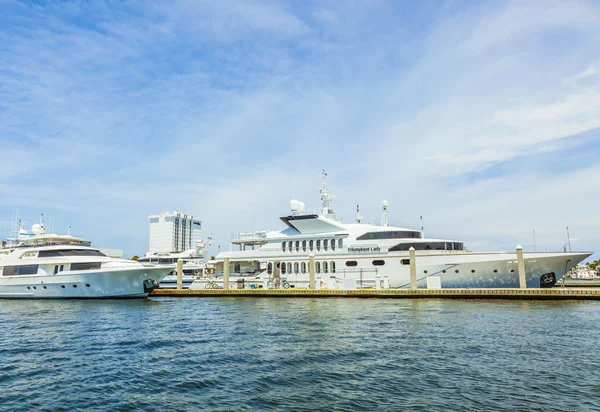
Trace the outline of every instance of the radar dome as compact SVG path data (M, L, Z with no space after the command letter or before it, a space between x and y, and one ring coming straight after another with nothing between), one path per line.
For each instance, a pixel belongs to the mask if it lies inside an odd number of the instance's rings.
M295 212L299 210L300 202L297 200L294 199L290 201L290 210Z
M305 208L305 203L303 202L299 202L299 211L300 213L304 213L306 209Z
M43 232L42 226L39 224L33 224L32 227L31 231L36 235L41 235Z
M388 206L388 202L387 200L383 200L382 202L382 206L386 207Z

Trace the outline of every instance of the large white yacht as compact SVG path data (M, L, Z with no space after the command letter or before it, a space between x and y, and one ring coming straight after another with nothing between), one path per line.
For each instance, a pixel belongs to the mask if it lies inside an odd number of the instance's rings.
M108 257L98 249L91 246L91 242L69 235L46 234L43 224L35 224L31 232L20 229L16 238L10 240L9 244L4 243L0 253L0 298L28 298L32 299L55 298L145 298L169 272L173 271L173 266L156 266L123 259Z
M239 250L222 252L216 256L216 275L223 274L223 263L226 256L230 261L230 275L234 277L257 273L296 287L306 287L308 283L308 269L309 255L314 253L317 278L325 285L339 285L344 283L344 279L355 279L359 287L373 286L377 279L387 279L389 286L395 288L410 287L410 269L409 250L412 246L416 251L416 260L418 287L467 288L510 288L519 287L519 283L516 252L469 252L464 246L463 242L456 240L424 238L423 231L391 226L387 222L387 201L382 203L382 225L363 224L359 214L355 223L347 224L335 215L330 205L334 197L327 188L326 175L323 171L323 180L320 190L322 209L317 213L306 213L304 204L295 200L290 201L291 214L280 218L287 227L280 231L260 231L238 235L231 241ZM528 252L524 254L527 288L550 287L561 277L592 253L586 252Z

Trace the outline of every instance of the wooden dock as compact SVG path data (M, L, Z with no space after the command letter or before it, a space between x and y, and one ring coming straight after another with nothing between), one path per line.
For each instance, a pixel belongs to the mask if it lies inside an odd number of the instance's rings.
M152 292L151 297L260 297L264 298L273 297L296 297L300 298L317 297L330 298L334 297L343 298L435 298L462 299L510 299L533 300L600 300L600 288L581 288L555 287L540 289L529 288L525 289L419 289L415 290L407 289L390 289L384 290L368 289L348 290L326 289L315 290L303 289L231 289L227 290L221 289L157 289Z

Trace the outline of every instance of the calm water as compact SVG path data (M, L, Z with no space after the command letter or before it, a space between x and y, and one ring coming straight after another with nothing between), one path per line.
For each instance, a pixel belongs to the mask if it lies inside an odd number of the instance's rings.
M0 410L71 410L75 409L120 410L210 410L389 410L410 409L433 410L600 410L600 303L356 299L156 298L143 301L0 301Z

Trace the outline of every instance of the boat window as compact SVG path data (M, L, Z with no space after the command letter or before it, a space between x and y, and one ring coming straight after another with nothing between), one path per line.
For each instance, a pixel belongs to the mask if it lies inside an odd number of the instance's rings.
M72 263L71 266L70 270L73 271L89 270L100 269L101 267L101 262L91 262L89 263Z
M371 263L375 266L381 266L385 265L385 261L383 260L375 260Z
M38 270L38 265L23 265L19 266L5 266L3 271L3 275L5 276L28 275L32 275L37 274Z
M285 274L286 272L286 266L285 262L282 262L280 266L281 266L281 274Z
M299 264L300 263L296 262L294 264L294 272L297 273L299 272Z
M287 269L288 273L292 273L292 266L291 262L288 262L287 265Z
M328 273L328 262L324 261L326 262L323 262L323 271L324 273Z
M273 268L273 266L271 262L270 261L267 265L267 272L268 274L272 274Z
M331 249L333 252L336 248L336 240L334 239L332 239L330 245L331 243Z
M286 243L284 240L282 243L282 251L285 252L286 250Z
M296 243L295 247L297 252L299 251L300 242L298 241L296 241Z
M410 265L410 259L401 259L401 264L404 265Z
M40 250L38 254L38 258L49 257L55 257L76 256L100 256L105 257L103 256L107 256L101 252L97 250L68 249L62 250Z
M236 273L240 273L241 269L241 267L240 263L236 263L234 264L234 268L233 272Z
M356 262L358 261L346 261L346 266L351 267L356 267L358 263Z
M302 262L301 265L301 271L302 273L306 273L306 262Z
M422 238L421 232L417 231L382 231L380 232L368 232L358 237L357 236L357 240L365 240L388 239L392 239L415 238Z
M302 242L302 249L305 253L307 249L307 242L308 241L304 240Z
M326 252L328 249L328 239L324 239L323 242L323 248Z
M329 263L331 264L330 265L331 273L335 273L336 269L335 266L335 262L333 261Z
M339 239L338 242L338 248L341 249L342 249L343 243L343 239Z
M293 250L293 241L289 241L289 251L292 252Z
M316 250L319 251L320 251L321 245L321 241L320 239L316 241Z
M309 248L312 253L313 249L314 244L313 240L310 240L309 243Z
M395 251L408 251L412 247L416 250L463 250L463 242L433 242L415 243L407 242L405 243L401 243L394 246L389 249L390 252Z
M316 273L320 273L321 271L321 267L320 262L316 261L318 262L315 262L315 271Z

